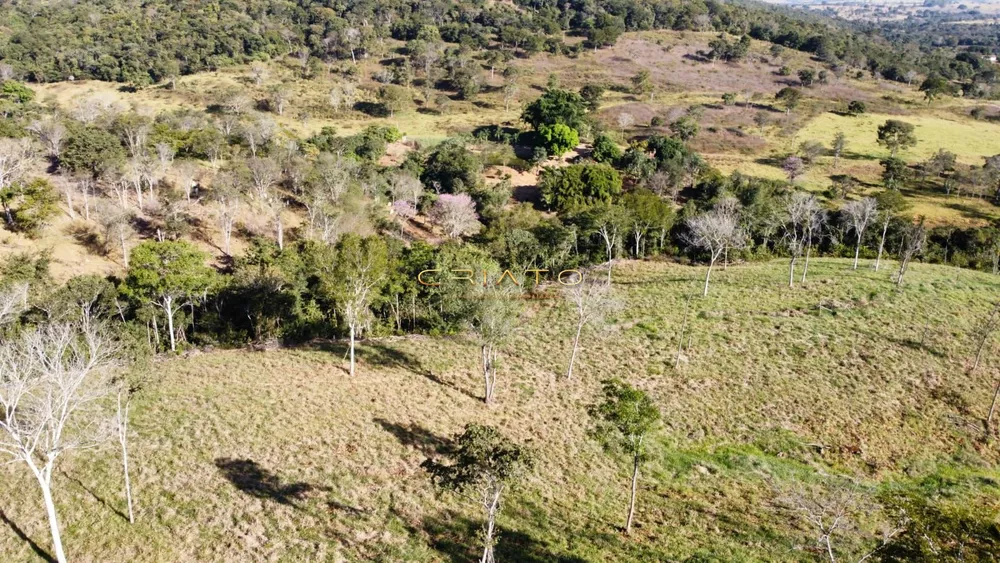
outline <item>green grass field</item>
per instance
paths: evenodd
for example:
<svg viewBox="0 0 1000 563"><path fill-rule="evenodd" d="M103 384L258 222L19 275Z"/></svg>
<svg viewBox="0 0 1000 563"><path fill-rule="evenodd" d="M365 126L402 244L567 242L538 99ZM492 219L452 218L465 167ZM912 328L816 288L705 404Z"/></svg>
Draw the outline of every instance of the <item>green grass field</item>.
<svg viewBox="0 0 1000 563"><path fill-rule="evenodd" d="M340 342L268 352L218 351L160 361L134 410L132 446L137 523L126 523L115 446L64 458L54 482L68 555L74 561L467 561L476 558L477 506L450 494L437 495L419 464L439 445L469 422L494 424L538 453L538 466L505 504L497 556L500 561L812 561L821 556L817 532L787 508L781 498L800 488L824 496L840 477L852 479L868 496L895 483L925 483L942 496L971 491L997 500L999 474L987 468L999 458L994 446L979 440L998 365L991 353L975 375L965 372L975 346L970 332L1000 285L1000 278L955 268L915 265L901 291L890 282L888 271L850 270L849 261L813 260L808 283L789 290L785 261L732 266L715 274L709 297L691 299L684 363L673 369L688 296L699 291L704 268L661 263L626 262L615 266L615 279L627 307L603 329L586 333L577 380L563 380L572 332L569 310L558 301L533 302L514 344L504 355L496 407L483 406L476 372L477 348L462 338L413 337L365 342L358 377L347 377ZM641 483L636 534L622 536L628 477L626 462L607 457L588 436L587 405L594 401L601 378L617 375L653 393L664 415ZM11 561L39 560L49 546L40 495L24 468L7 465L0 480L4 526L0 526L0 551ZM849 526L832 541L839 557L852 561L872 547L881 519L861 503L848 512Z"/></svg>

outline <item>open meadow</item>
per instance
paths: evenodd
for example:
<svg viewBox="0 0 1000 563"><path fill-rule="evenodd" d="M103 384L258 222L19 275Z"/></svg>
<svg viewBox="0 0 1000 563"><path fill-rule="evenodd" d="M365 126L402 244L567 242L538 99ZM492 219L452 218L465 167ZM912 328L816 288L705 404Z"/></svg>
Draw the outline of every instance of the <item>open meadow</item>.
<svg viewBox="0 0 1000 563"><path fill-rule="evenodd" d="M157 361L151 383L134 404L132 455L138 521L130 526L123 516L119 461L112 446L66 459L55 479L65 541L75 560L466 561L477 556L468 539L479 526L479 511L456 495L436 493L420 464L468 422L492 423L537 454L538 465L505 504L496 556L503 561L741 560L810 561L822 553L818 533L788 499L832 499L848 486L860 493L846 506L845 525L831 539L838 556L855 559L874 548L889 515L871 507L878 493L894 487L930 487L950 503L997 494L996 443L982 441L982 424L1000 366L990 355L974 374L967 373L974 351L973 328L990 307L983 295L997 292L1000 277L953 268L916 265L901 290L890 283L888 271L851 270L849 261L822 259L810 263L810 280L793 290L785 287L786 261L735 265L717 273L709 298L697 297L704 268L656 262L625 262L615 265L615 284L627 306L600 330L585 332L580 366L572 382L564 379L573 327L566 304L553 300L532 301L513 343L503 351L498 402L490 408L482 404L476 347L462 338L412 337L367 340L359 347L359 373L347 376L342 342L326 342L265 352L213 351ZM620 534L627 496L626 462L605 455L588 434L587 406L594 402L601 378L623 376L652 395L664 414L641 482L636 531L631 538ZM7 466L0 481L4 526L0 528L0 549L10 561L46 558L45 522L33 484L20 466ZM675 366L685 315L688 319L680 365Z"/></svg>

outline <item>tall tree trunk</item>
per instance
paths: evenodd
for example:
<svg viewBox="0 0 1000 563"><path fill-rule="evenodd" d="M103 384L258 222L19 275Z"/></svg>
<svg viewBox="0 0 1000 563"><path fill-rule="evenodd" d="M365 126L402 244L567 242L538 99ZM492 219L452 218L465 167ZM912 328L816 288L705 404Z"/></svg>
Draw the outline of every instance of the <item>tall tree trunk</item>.
<svg viewBox="0 0 1000 563"><path fill-rule="evenodd" d="M355 326L352 322L350 325L350 348L349 352L350 356L350 376L354 377L356 364L355 361Z"/></svg>
<svg viewBox="0 0 1000 563"><path fill-rule="evenodd" d="M710 278L714 264L714 258L710 263L708 269L705 280L704 288L703 293L703 297L707 297L709 289Z"/></svg>
<svg viewBox="0 0 1000 563"><path fill-rule="evenodd" d="M637 486L639 474L639 457L637 454L633 459L633 469L631 481L631 489L628 513L625 530L626 534L630 534L634 518L637 490Z"/></svg>
<svg viewBox="0 0 1000 563"><path fill-rule="evenodd" d="M790 261L789 268L789 280L788 284L789 288L792 288L794 284L794 277L795 265L797 260L797 256L793 255Z"/></svg>
<svg viewBox="0 0 1000 563"><path fill-rule="evenodd" d="M859 234L857 242L855 255L852 269L856 270L858 266L859 255L860 251L861 240L861 236Z"/></svg>
<svg viewBox="0 0 1000 563"><path fill-rule="evenodd" d="M807 245L802 274L800 281L800 283L805 283L808 269L810 256L811 252L811 241Z"/></svg>
<svg viewBox="0 0 1000 563"><path fill-rule="evenodd" d="M487 521L484 536L484 550L480 563L495 563L493 549L495 530L495 523L500 501L501 490L498 489L493 492L493 496L487 508Z"/></svg>
<svg viewBox="0 0 1000 563"><path fill-rule="evenodd" d="M32 472L35 476L42 490L43 497L50 528L51 537L56 559L59 563L66 563L67 560L62 545L60 528L55 507L51 493L51 476L52 466L48 465L41 469L38 469L33 462L29 462L29 466Z"/></svg>
<svg viewBox="0 0 1000 563"><path fill-rule="evenodd" d="M176 341L174 327L174 310L172 306L173 301L172 298L167 298L164 302L164 310L166 314L168 323L168 330L170 346L170 351L176 351Z"/></svg>
<svg viewBox="0 0 1000 563"><path fill-rule="evenodd" d="M493 388L490 375L491 367L491 346L488 344L483 344L481 349L482 359L482 366L484 378L484 402L487 404L491 404L493 397Z"/></svg>
<svg viewBox="0 0 1000 563"><path fill-rule="evenodd" d="M134 523L134 516L128 460L128 447L127 443L128 421L130 406L130 399L126 398L124 406L122 402L122 395L123 391L119 391L117 401L117 407L119 434L119 439L122 450L122 459L125 489L128 517L130 523Z"/></svg>
<svg viewBox="0 0 1000 563"><path fill-rule="evenodd" d="M579 343L583 326L584 325L583 321L579 322L575 337L567 374L567 380L572 379L573 370L578 351Z"/></svg>
<svg viewBox="0 0 1000 563"><path fill-rule="evenodd" d="M886 221L883 226L883 228L877 258L874 269L877 273L879 271L881 258L883 253L887 230L890 221Z"/></svg>
<svg viewBox="0 0 1000 563"><path fill-rule="evenodd" d="M988 435L992 430L992 421L995 411L998 399L1000 396L1000 382L999 380L996 386L994 394L986 421L986 431Z"/></svg>

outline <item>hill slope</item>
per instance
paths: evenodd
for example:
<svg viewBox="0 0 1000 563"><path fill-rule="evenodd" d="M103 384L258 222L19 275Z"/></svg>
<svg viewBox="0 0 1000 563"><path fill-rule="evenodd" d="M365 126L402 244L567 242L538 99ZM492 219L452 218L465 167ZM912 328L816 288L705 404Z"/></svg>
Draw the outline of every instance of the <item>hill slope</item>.
<svg viewBox="0 0 1000 563"><path fill-rule="evenodd" d="M498 405L489 409L480 402L475 347L462 339L412 338L367 342L360 352L360 376L347 377L340 343L271 352L220 351L163 361L135 408L133 447L138 520L131 528L122 516L119 467L114 447L68 459L55 479L67 549L73 560L465 561L475 559L476 503L435 493L420 463L467 422L492 423L539 454L538 468L506 503L497 555L503 561L608 561L700 558L731 560L812 560L819 552L818 533L790 509L788 499L836 496L841 476L852 478L859 493L832 545L840 557L857 556L873 548L883 517L870 507L877 491L896 483L934 483L932 492L960 496L972 491L996 507L998 475L983 468L997 460L996 448L979 440L997 366L990 357L974 376L964 371L974 345L970 332L1000 284L1000 278L951 268L915 265L902 292L889 283L888 272L852 271L844 260L815 260L810 267L811 281L792 290L785 288L786 262L731 266L717 275L709 298L691 300L689 343L679 370L673 368L687 296L697 289L704 269L658 263L624 263L616 267L616 281L628 306L607 328L586 335L578 380L563 380L571 329L568 310L556 301L534 304L514 345L503 357ZM665 416L640 489L637 533L630 539L619 534L627 497L627 464L604 455L587 434L586 406L594 400L600 379L618 374L653 393ZM32 481L19 466L2 468L0 550L11 560L28 560L47 549L45 520Z"/></svg>

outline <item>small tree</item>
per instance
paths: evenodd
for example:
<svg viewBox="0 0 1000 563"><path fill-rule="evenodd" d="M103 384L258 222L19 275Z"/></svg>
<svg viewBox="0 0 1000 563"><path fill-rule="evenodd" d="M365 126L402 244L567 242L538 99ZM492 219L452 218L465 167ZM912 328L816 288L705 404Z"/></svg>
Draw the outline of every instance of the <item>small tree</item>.
<svg viewBox="0 0 1000 563"><path fill-rule="evenodd" d="M431 459L426 460L422 465L431 475L435 483L441 487L474 499L485 513L485 521L482 531L483 550L480 563L494 563L494 548L496 544L496 520L501 510L504 493L515 485L534 465L533 457L527 449L510 441L496 427L472 424L465 426L465 431L454 439L454 443L443 452L449 463L444 463Z"/></svg>
<svg viewBox="0 0 1000 563"><path fill-rule="evenodd" d="M785 242L791 256L789 267L789 287L793 287L795 266L798 259L802 254L810 241L810 226L820 208L816 197L805 192L796 191L792 193L787 203L786 212L786 225Z"/></svg>
<svg viewBox="0 0 1000 563"><path fill-rule="evenodd" d="M875 198L879 212L879 218L882 224L882 229L877 258L874 266L875 272L879 271L881 260L883 254L888 228L892 220L897 214L906 209L908 205L905 199L899 191L895 190L886 190L876 195Z"/></svg>
<svg viewBox="0 0 1000 563"><path fill-rule="evenodd" d="M625 530L626 534L630 534L634 518L641 463L647 458L648 444L645 440L660 418L660 412L649 395L618 379L609 379L603 382L602 401L590 408L590 412L596 423L594 434L610 453L622 453L630 457L632 462L632 471L629 502Z"/></svg>
<svg viewBox="0 0 1000 563"><path fill-rule="evenodd" d="M394 117L395 113L404 109L409 101L409 96L405 88L395 85L389 84L381 87L378 93L380 101L385 108L389 113L390 117Z"/></svg>
<svg viewBox="0 0 1000 563"><path fill-rule="evenodd" d="M61 563L67 560L62 543L60 526L52 496L52 478L57 462L65 452L93 447L102 440L106 417L98 405L112 391L109 382L110 371L116 361L116 345L106 332L88 320L73 324L52 324L33 329L0 345L0 406L3 410L0 420L0 452L9 455L12 462L24 463L36 479L42 492L56 559Z"/></svg>
<svg viewBox="0 0 1000 563"><path fill-rule="evenodd" d="M861 101L857 100L853 100L848 104L846 113L850 116L858 116L863 114L867 111L867 107L865 103Z"/></svg>
<svg viewBox="0 0 1000 563"><path fill-rule="evenodd" d="M842 132L837 132L835 136L831 147L834 155L833 167L837 168L841 156L846 146L846 135Z"/></svg>
<svg viewBox="0 0 1000 563"><path fill-rule="evenodd" d="M203 253L186 241L166 241L160 242L146 241L134 249L127 276L122 286L123 293L143 303L159 307L166 317L171 352L176 350L176 336L175 317L183 306L193 304L213 286L213 271L205 264L206 258Z"/></svg>
<svg viewBox="0 0 1000 563"><path fill-rule="evenodd" d="M867 228L876 217L878 210L877 203L874 198L867 197L860 200L850 201L843 206L842 210L850 228L856 233L856 249L853 266L853 269L857 270L861 244L864 233Z"/></svg>
<svg viewBox="0 0 1000 563"><path fill-rule="evenodd" d="M803 96L800 90L792 87L785 87L779 90L775 96L776 101L780 102L786 107L786 114L791 113L799 104Z"/></svg>
<svg viewBox="0 0 1000 563"><path fill-rule="evenodd" d="M648 94L652 102L654 89L649 70L642 70L632 77L631 81L633 88L633 93L640 96Z"/></svg>
<svg viewBox="0 0 1000 563"><path fill-rule="evenodd" d="M468 194L442 194L435 203L430 214L432 219L444 228L445 232L450 238L454 238L477 233L483 227L475 210L475 204Z"/></svg>
<svg viewBox="0 0 1000 563"><path fill-rule="evenodd" d="M786 158L781 166L788 176L790 183L794 183L795 179L803 174L805 170L805 164L802 158L793 155Z"/></svg>
<svg viewBox="0 0 1000 563"><path fill-rule="evenodd" d="M617 308L618 304L615 299L612 288L609 284L580 279L575 285L563 286L563 295L576 314L576 328L570 360L567 373L567 379L572 379L575 364L578 354L581 335L584 328L589 325L596 326L602 323L606 315Z"/></svg>
<svg viewBox="0 0 1000 563"><path fill-rule="evenodd" d="M889 119L877 129L877 143L890 149L890 157L895 158L898 150L907 148L917 145L917 140L914 132L915 130L914 125L899 120Z"/></svg>
<svg viewBox="0 0 1000 563"><path fill-rule="evenodd" d="M476 298L471 316L471 329L480 347L481 355L480 365L484 381L484 402L488 405L493 403L495 395L500 351L510 340L517 328L517 322L523 308L517 286L487 284Z"/></svg>
<svg viewBox="0 0 1000 563"><path fill-rule="evenodd" d="M688 232L685 237L688 243L694 247L709 252L709 263L704 286L703 295L707 297L712 270L719 257L729 248L740 248L745 244L746 234L740 224L737 214L733 213L728 210L717 207L711 211L687 220Z"/></svg>
<svg viewBox="0 0 1000 563"><path fill-rule="evenodd" d="M350 234L342 237L337 245L333 281L329 289L334 298L338 311L348 326L350 342L350 376L355 376L355 348L356 338L361 335L371 320L371 305L379 293L378 288L385 282L388 268L388 250L383 240L378 237L363 238Z"/></svg>
<svg viewBox="0 0 1000 563"><path fill-rule="evenodd" d="M922 217L918 223L907 225L903 232L903 236L900 248L900 261L899 268L895 276L896 285L901 286L912 258L921 253L926 241L926 230Z"/></svg>

